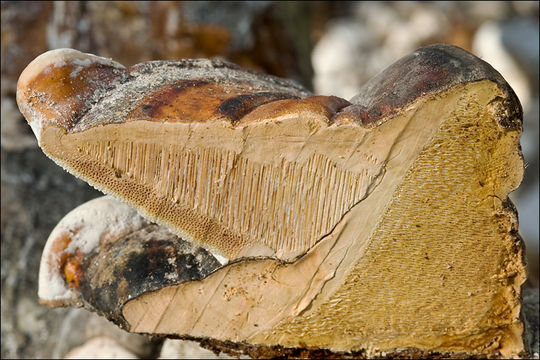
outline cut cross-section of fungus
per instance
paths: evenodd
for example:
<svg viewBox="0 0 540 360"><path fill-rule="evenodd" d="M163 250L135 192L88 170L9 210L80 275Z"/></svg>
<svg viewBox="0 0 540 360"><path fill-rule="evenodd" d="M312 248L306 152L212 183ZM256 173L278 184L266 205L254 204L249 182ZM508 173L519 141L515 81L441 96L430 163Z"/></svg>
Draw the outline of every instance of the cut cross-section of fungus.
<svg viewBox="0 0 540 360"><path fill-rule="evenodd" d="M253 356L302 356L407 354L411 356L526 356L521 311L521 286L526 278L523 244L517 232L517 214L507 195L518 186L524 173L520 145L522 108L512 89L490 65L458 47L432 44L404 57L367 83L351 101L331 96L315 96L292 82L244 70L232 64L215 60L152 61L127 68L113 61L67 49L55 50L41 55L25 69L18 83L17 103L33 129L44 152L64 168L104 192L120 198L158 226L144 221L126 207L126 218L118 217L113 228L120 229L137 218L139 229L104 245L94 238L91 246L73 246L61 226L49 240L41 267L54 289L39 291L44 302L64 298L104 314L130 331L199 339L215 349L245 352ZM196 251L204 256L203 267L192 277L187 269L202 262L179 264L171 274L166 260ZM96 226L96 234L106 228L99 219L96 224L73 225L73 235ZM143 269L139 276L129 276L140 261L164 269Z"/></svg>

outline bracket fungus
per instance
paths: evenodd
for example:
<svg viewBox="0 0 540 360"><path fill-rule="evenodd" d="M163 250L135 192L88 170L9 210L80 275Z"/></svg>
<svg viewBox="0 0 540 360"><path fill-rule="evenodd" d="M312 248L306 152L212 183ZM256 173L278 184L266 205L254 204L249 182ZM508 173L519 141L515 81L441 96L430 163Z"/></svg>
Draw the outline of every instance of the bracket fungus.
<svg viewBox="0 0 540 360"><path fill-rule="evenodd" d="M39 295L42 302L55 306L82 306L102 314L128 331L195 339L215 349L259 356L413 356L515 357L527 355L521 311L521 287L526 278L524 246L518 232L517 213L507 195L522 182L523 163L519 142L522 129L522 106L505 80L487 63L459 48L445 44L423 47L389 67L363 86L351 101L331 96L316 96L293 82L253 72L220 60L149 61L129 68L107 59L69 49L52 50L38 57L23 72L18 83L17 102L46 154L60 166L112 197L94 200L69 213L51 234L42 257Z"/></svg>

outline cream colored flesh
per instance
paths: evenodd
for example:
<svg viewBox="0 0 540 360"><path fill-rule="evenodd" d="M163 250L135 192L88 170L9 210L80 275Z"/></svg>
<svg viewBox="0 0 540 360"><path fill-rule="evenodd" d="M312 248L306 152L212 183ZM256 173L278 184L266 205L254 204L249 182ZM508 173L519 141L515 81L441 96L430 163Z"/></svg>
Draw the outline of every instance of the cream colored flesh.
<svg viewBox="0 0 540 360"><path fill-rule="evenodd" d="M269 256L288 261L302 255L333 229L347 211L364 198L380 182L390 150L380 138L396 140L401 130L396 126L382 134L380 129L368 130L358 126L327 126L328 119L321 117L292 117L267 121L234 128L223 122L196 124L173 123L167 124L145 121L138 121L94 127L80 133L64 134L58 128L50 127L44 132L42 148L63 166L103 191L125 199L150 218L171 228L183 237L219 253L231 260L249 256Z"/></svg>
<svg viewBox="0 0 540 360"><path fill-rule="evenodd" d="M494 103L501 94L495 84L485 81L455 88L442 99L436 98L414 106L409 111L374 129L358 148L362 155L373 154L376 164L383 164L381 176L366 198L356 203L338 219L336 226L304 256L293 263L285 264L270 259L242 261L228 265L199 282L187 283L146 294L124 306L123 314L134 332L175 334L289 347L317 347L340 351L368 349L370 353L413 347L442 352L493 353L498 351L504 356L516 356L523 348L519 298L520 287L526 277L520 252L514 253L511 246L520 240L510 232L517 227L516 214L502 206L507 194L519 184L523 169L518 146L520 132L504 129L499 125ZM340 133L366 130L324 128L336 136ZM324 150L333 158L329 141Z"/></svg>
<svg viewBox="0 0 540 360"><path fill-rule="evenodd" d="M372 154L386 147L385 165L378 185L369 196L351 209L341 220L335 229L302 258L291 264L282 264L273 260L252 260L232 264L200 281L166 289L141 297L139 301L128 303L124 308L124 316L133 327L130 331L143 332L189 334L193 336L208 336L221 340L240 341L272 328L282 319L299 315L315 300L324 286L329 286L344 275L342 271L361 254L385 207L405 173L424 145L433 135L439 124L438 120L431 122L431 126L425 126L423 117L410 114L397 117L371 132ZM392 135L394 146L389 146L381 137ZM197 299L197 304L181 305L187 299ZM216 329L215 318L223 319L222 326ZM180 310L181 324L173 320ZM412 143L416 148L404 150ZM275 294L278 296L261 296L264 294ZM195 294L208 295L208 299ZM340 133L344 129L334 128ZM338 272L340 277L334 278Z"/></svg>

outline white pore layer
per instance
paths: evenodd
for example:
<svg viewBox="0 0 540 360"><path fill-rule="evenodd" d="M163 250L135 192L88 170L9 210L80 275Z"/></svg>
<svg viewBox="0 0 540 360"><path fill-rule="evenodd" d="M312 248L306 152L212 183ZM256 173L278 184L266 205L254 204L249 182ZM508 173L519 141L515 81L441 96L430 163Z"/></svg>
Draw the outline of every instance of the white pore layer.
<svg viewBox="0 0 540 360"><path fill-rule="evenodd" d="M85 203L71 211L58 223L49 236L42 255L39 273L39 287L38 294L41 299L46 301L71 299L75 296L67 286L63 275L58 267L60 256L64 253L75 254L77 249L86 254L99 247L101 240L105 237L111 240L117 239L145 226L150 223L138 213L134 209L110 196L104 196ZM56 239L67 234L72 240L64 251L54 253L51 248Z"/></svg>

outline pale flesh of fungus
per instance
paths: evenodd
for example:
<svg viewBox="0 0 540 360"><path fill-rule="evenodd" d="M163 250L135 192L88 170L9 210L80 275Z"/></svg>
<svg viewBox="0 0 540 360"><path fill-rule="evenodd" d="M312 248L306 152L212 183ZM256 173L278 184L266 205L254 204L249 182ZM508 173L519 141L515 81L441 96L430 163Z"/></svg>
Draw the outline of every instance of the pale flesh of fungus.
<svg viewBox="0 0 540 360"><path fill-rule="evenodd" d="M437 45L416 50L367 83L350 102L336 97L313 96L293 83L248 72L225 62L200 60L143 63L128 69L105 59L58 50L43 55L22 73L18 86L18 104L34 130L45 153L66 169L101 190L121 198L150 219L170 228L174 233L232 261L197 281L187 281L146 293L126 303L113 318L122 320L130 331L212 339L246 344L246 352L257 346L316 349L370 355L410 348L431 352L516 356L525 352L520 293L526 275L522 242L517 232L517 214L507 196L522 180L523 164L520 150L521 106L503 78L485 62L456 47Z"/></svg>

